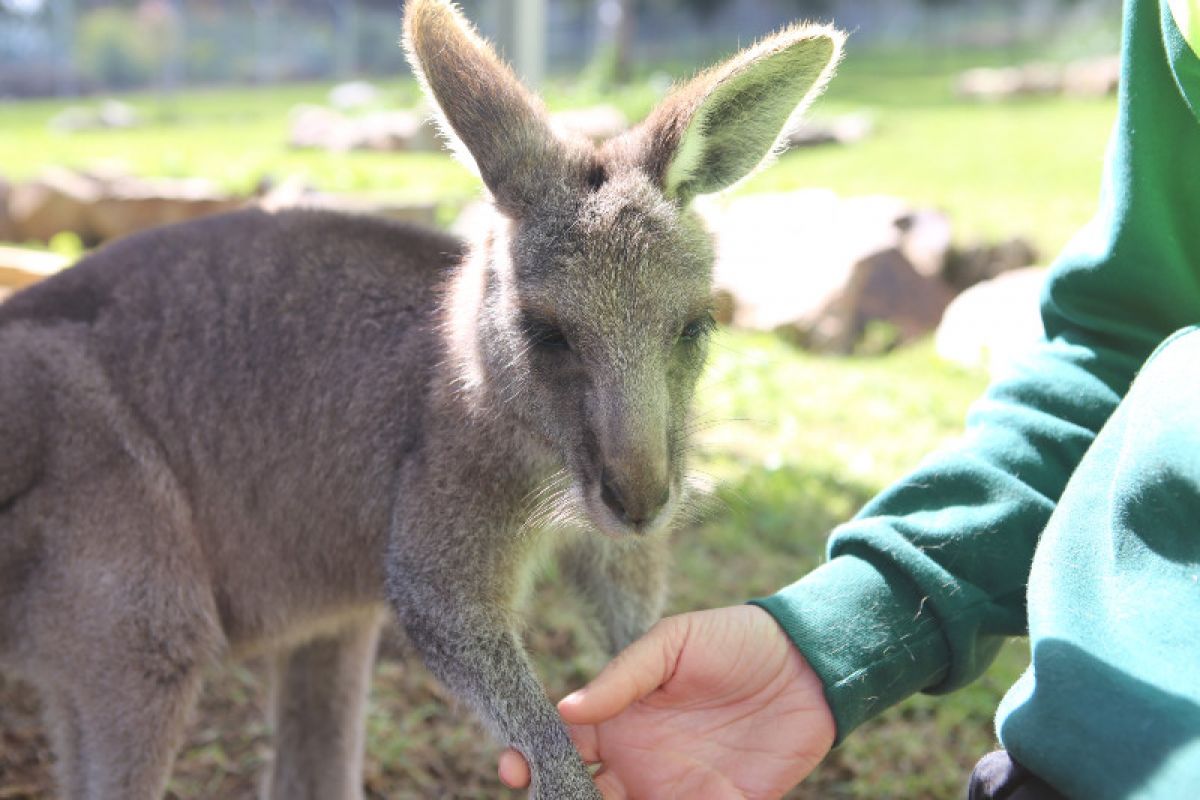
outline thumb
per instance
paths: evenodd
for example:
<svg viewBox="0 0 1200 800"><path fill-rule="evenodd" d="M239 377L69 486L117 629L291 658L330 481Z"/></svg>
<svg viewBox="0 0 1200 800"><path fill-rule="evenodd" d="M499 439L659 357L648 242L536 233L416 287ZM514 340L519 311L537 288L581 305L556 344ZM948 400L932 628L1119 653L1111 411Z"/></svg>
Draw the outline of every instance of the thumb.
<svg viewBox="0 0 1200 800"><path fill-rule="evenodd" d="M650 631L619 654L585 687L563 698L558 705L559 712L566 722L576 725L597 724L615 716L634 702L648 695L667 682L674 673L681 652L686 641L689 625L686 614L661 620Z"/></svg>

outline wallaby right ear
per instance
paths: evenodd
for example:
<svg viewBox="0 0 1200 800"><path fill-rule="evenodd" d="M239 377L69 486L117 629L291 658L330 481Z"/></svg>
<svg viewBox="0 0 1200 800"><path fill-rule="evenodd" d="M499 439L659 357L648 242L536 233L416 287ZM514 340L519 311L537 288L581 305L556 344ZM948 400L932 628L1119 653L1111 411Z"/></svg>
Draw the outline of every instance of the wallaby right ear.
<svg viewBox="0 0 1200 800"><path fill-rule="evenodd" d="M825 87L841 57L845 34L829 26L795 25L779 31L697 77L669 95L641 126L628 135L635 159L661 187L666 195L683 205L698 195L720 191L749 175L769 159L792 124Z"/></svg>
<svg viewBox="0 0 1200 800"><path fill-rule="evenodd" d="M553 133L541 103L532 96L456 8L446 0L406 0L403 44L414 72L435 107L440 125L458 159L479 174L500 207L509 213L520 214L544 197L548 178L562 165L564 148Z"/></svg>

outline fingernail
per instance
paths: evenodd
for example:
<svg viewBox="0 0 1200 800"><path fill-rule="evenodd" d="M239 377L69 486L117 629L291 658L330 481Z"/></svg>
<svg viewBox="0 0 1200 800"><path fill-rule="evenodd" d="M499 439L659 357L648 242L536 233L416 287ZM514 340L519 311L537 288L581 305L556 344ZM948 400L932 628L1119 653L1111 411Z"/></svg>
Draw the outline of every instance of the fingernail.
<svg viewBox="0 0 1200 800"><path fill-rule="evenodd" d="M577 690L563 697L560 703L564 703L570 705L577 704L583 700L584 690Z"/></svg>

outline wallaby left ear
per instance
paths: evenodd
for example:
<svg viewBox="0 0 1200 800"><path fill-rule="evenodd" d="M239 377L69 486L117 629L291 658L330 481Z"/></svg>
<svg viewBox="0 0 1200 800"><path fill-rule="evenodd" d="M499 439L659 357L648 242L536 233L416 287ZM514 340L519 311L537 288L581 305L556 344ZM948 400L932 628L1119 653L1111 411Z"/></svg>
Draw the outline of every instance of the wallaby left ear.
<svg viewBox="0 0 1200 800"><path fill-rule="evenodd" d="M824 89L842 55L845 34L829 26L793 25L768 37L672 92L639 128L628 134L643 168L657 181L667 196L684 205L696 196L721 191L751 174L773 154L791 125Z"/></svg>

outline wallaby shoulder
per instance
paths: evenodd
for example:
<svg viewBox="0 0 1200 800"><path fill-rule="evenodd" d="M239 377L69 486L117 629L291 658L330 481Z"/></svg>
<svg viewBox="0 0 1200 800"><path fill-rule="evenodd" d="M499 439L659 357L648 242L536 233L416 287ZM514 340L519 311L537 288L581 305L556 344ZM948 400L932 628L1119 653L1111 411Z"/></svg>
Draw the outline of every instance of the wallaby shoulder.
<svg viewBox="0 0 1200 800"><path fill-rule="evenodd" d="M424 376L441 357L436 327L442 287L463 255L462 241L430 229L384 219L311 210L270 213L246 210L144 232L109 244L57 276L16 294L0 306L0 350L13 365L4 379L34 393L32 372L39 372L36 394L79 393L69 362L86 363L164 446L176 464L196 463L198 454L178 438L186 433L216 440L276 424L279 438L294 442L294 427L334 436L330 426L339 403L357 403L360 416L375 424L383 403L396 403L414 413Z"/></svg>

